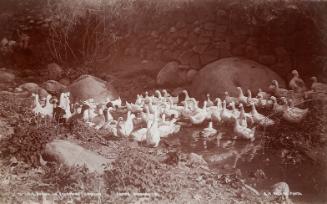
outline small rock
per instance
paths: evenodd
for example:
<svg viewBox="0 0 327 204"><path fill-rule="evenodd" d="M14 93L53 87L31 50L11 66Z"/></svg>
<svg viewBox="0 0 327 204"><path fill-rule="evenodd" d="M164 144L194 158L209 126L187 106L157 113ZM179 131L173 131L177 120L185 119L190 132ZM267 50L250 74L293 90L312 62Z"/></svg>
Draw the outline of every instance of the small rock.
<svg viewBox="0 0 327 204"><path fill-rule="evenodd" d="M252 176L258 179L266 179L267 178L265 172L261 169L257 169L256 171L252 173Z"/></svg>
<svg viewBox="0 0 327 204"><path fill-rule="evenodd" d="M69 86L70 84L70 80L67 78L63 78L59 80L59 83L63 84L61 85Z"/></svg>
<svg viewBox="0 0 327 204"><path fill-rule="evenodd" d="M188 71L186 75L188 75L186 77L188 82L192 82L193 79L196 75L198 71L193 69L192 69L188 70Z"/></svg>
<svg viewBox="0 0 327 204"><path fill-rule="evenodd" d="M60 79L64 72L64 71L59 65L55 63L52 63L47 65L48 75L49 79L58 80Z"/></svg>
<svg viewBox="0 0 327 204"><path fill-rule="evenodd" d="M0 71L0 83L10 83L14 81L15 80L15 76L14 74L3 70L4 71Z"/></svg>
<svg viewBox="0 0 327 204"><path fill-rule="evenodd" d="M190 153L188 156L188 161L189 163L192 167L207 166L208 164L201 155L196 154L194 153Z"/></svg>
<svg viewBox="0 0 327 204"><path fill-rule="evenodd" d="M174 27L171 27L169 30L169 32L173 33L177 31L178 30Z"/></svg>
<svg viewBox="0 0 327 204"><path fill-rule="evenodd" d="M10 166L17 165L18 163L18 159L17 161L16 157L12 156L14 157L11 157L10 161L9 159Z"/></svg>

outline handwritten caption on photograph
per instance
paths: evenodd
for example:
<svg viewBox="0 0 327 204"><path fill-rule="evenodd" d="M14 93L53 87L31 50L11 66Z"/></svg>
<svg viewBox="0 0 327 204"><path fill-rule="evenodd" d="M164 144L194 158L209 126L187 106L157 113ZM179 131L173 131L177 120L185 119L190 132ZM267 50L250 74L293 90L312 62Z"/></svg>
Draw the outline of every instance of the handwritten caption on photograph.
<svg viewBox="0 0 327 204"><path fill-rule="evenodd" d="M101 193L97 193L77 192L64 192L66 193L60 192L53 193L39 192L25 192L23 193L16 193L17 196L33 198L34 197L42 197L43 199L50 198L58 200L69 199L79 198L88 197L96 199L100 199L101 197Z"/></svg>
<svg viewBox="0 0 327 204"><path fill-rule="evenodd" d="M275 193L268 192L264 192L263 195L266 196L300 196L304 195L300 192L295 192L283 193L279 193L273 192Z"/></svg>
<svg viewBox="0 0 327 204"><path fill-rule="evenodd" d="M120 193L116 193L117 196L122 197L127 197L132 196L139 197L148 198L155 197L159 197L161 196L157 193L132 193L126 192L122 192Z"/></svg>

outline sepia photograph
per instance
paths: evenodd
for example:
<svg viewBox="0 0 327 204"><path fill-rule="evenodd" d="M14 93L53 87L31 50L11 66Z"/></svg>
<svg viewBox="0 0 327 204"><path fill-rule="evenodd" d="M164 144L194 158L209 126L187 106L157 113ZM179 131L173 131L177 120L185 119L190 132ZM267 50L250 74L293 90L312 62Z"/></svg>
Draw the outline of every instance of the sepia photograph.
<svg viewBox="0 0 327 204"><path fill-rule="evenodd" d="M141 204L157 203L162 204L322 204L327 203L327 0L0 0L0 204L100 204L104 203Z"/></svg>

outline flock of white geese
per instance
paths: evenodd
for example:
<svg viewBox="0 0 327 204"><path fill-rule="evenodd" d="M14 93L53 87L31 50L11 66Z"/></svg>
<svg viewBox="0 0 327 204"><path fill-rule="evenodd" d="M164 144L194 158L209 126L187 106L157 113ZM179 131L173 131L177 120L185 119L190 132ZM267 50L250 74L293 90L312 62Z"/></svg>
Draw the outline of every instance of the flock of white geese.
<svg viewBox="0 0 327 204"><path fill-rule="evenodd" d="M34 100L34 108L32 109L35 114L55 119L61 119L68 123L72 122L77 118L83 121L91 128L106 130L116 136L126 137L130 137L137 141L144 142L149 146L154 147L158 146L161 138L179 132L181 128L179 121L183 120L189 121L189 124L196 125L200 125L209 120L208 126L201 131L200 135L204 137L210 137L216 135L219 131L213 127L220 123L232 124L234 133L237 137L252 141L255 139L256 127L260 126L265 127L273 126L275 121L257 111L265 109L274 114L278 114L286 120L292 123L300 123L306 116L309 109L296 107L296 104L302 103L304 99L312 97L316 94L322 94L327 95L327 84L318 82L316 77L311 78L313 82L310 89L308 89L296 70L292 71L293 77L289 83L289 89L280 88L277 80L273 80L269 88L269 93L259 89L257 95L253 98L251 91L247 89L247 95L245 96L241 87L237 87L238 92L238 96L230 96L226 91L224 99L216 98L213 102L207 93L207 99L199 107L199 101L189 96L188 92L185 90L178 96L173 96L165 90L156 90L154 95L149 95L146 91L144 95L137 95L136 101L132 103L127 102L123 107L121 98L111 101L108 99L105 103L97 104L92 98L79 103L71 104L69 92L61 93L59 100L53 100L51 95L47 95L45 105L41 105L38 94L33 94ZM112 114L116 111L122 112L123 109L127 115L126 120L122 117L114 118ZM249 107L252 111L246 112L243 107Z"/></svg>

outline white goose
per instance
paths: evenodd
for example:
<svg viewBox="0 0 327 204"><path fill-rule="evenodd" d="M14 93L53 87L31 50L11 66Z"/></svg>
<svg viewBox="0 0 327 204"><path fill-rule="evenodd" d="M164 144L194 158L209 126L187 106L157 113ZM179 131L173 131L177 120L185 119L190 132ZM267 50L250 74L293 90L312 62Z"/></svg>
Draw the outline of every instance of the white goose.
<svg viewBox="0 0 327 204"><path fill-rule="evenodd" d="M137 99L136 97L135 105L140 106L140 107L144 105L144 99L142 95L137 94Z"/></svg>
<svg viewBox="0 0 327 204"><path fill-rule="evenodd" d="M157 147L159 145L160 139L160 132L158 128L158 124L157 111L153 120L154 121L148 121L146 135L146 144L149 146L153 147Z"/></svg>
<svg viewBox="0 0 327 204"><path fill-rule="evenodd" d="M214 106L214 102L211 100L210 95L211 94L207 94L206 97L206 107L210 107Z"/></svg>
<svg viewBox="0 0 327 204"><path fill-rule="evenodd" d="M246 104L247 102L247 97L245 96L241 87L236 87L238 91L238 95L237 99L239 103L241 103Z"/></svg>
<svg viewBox="0 0 327 204"><path fill-rule="evenodd" d="M126 101L126 104L127 110L133 113L138 113L143 111L143 109L141 105L137 105L137 104L130 103Z"/></svg>
<svg viewBox="0 0 327 204"><path fill-rule="evenodd" d="M239 105L240 111L240 116L236 119L238 119L241 126L246 127L248 126L248 121L252 124L254 123L253 118L251 114L245 112L243 104L241 104Z"/></svg>
<svg viewBox="0 0 327 204"><path fill-rule="evenodd" d="M72 116L70 101L69 96L70 98L70 94L68 91L67 93L63 93L64 95L63 100L64 98L65 103L64 101L65 108L63 108L65 111L65 116L64 114L63 118L68 119Z"/></svg>
<svg viewBox="0 0 327 204"><path fill-rule="evenodd" d="M274 86L273 85L273 90L272 90L275 96L278 97L288 97L289 93L289 90L282 88L279 87L279 84L277 80L273 80L272 83Z"/></svg>
<svg viewBox="0 0 327 204"><path fill-rule="evenodd" d="M163 113L169 117L179 118L181 114L179 110L178 112L178 108L175 108L173 103L172 99L169 99L169 104L166 104L164 108Z"/></svg>
<svg viewBox="0 0 327 204"><path fill-rule="evenodd" d="M191 98L188 93L187 90L183 90L182 92L185 96L184 102L183 100L182 102L180 103L184 105L185 104L189 105L188 106L188 107L192 107L193 105L193 109L198 103L198 100L197 102L195 98Z"/></svg>
<svg viewBox="0 0 327 204"><path fill-rule="evenodd" d="M258 105L259 101L260 100L256 98L252 98L252 93L250 89L247 90L248 95L246 103L247 105L251 105L253 103L256 105Z"/></svg>
<svg viewBox="0 0 327 204"><path fill-rule="evenodd" d="M145 112L141 112L141 117L144 123L145 122L147 125L148 121L152 121L154 116L155 115L150 113L148 105L147 105L145 107L144 106Z"/></svg>
<svg viewBox="0 0 327 204"><path fill-rule="evenodd" d="M216 122L220 122L221 120L221 113L223 108L222 107L222 103L220 98L217 98L216 100L217 104L216 106L210 107L208 111L212 112L211 113L211 119Z"/></svg>
<svg viewBox="0 0 327 204"><path fill-rule="evenodd" d="M114 107L118 107L118 108L122 107L122 101L120 97L118 99L111 101L111 102Z"/></svg>
<svg viewBox="0 0 327 204"><path fill-rule="evenodd" d="M226 102L225 99L222 103L223 109L222 107L221 116L222 121L227 122L231 122L233 120L233 116L234 116L232 112L233 111L228 110L226 107Z"/></svg>
<svg viewBox="0 0 327 204"><path fill-rule="evenodd" d="M204 104L202 109L201 109L197 107L195 111L195 114L190 116L189 118L192 124L194 125L198 125L203 123L208 117L208 113L206 109L206 101L204 101Z"/></svg>
<svg viewBox="0 0 327 204"><path fill-rule="evenodd" d="M230 103L229 107L230 106L232 109L232 113L237 119L240 115L240 111L236 109L235 103L234 102Z"/></svg>
<svg viewBox="0 0 327 204"><path fill-rule="evenodd" d="M274 125L276 123L273 120L257 112L257 111L254 104L251 104L252 108L251 112L253 120L253 121L261 126L266 127Z"/></svg>
<svg viewBox="0 0 327 204"><path fill-rule="evenodd" d="M276 113L282 113L286 110L288 106L287 107L287 103L285 103L286 99L287 98L282 97L281 99L285 102L284 103L283 105L278 104L276 97L272 96L271 95L271 99L273 102L273 112Z"/></svg>
<svg viewBox="0 0 327 204"><path fill-rule="evenodd" d="M162 120L158 126L159 131L160 133L160 137L166 137L172 134L174 134L180 131L181 126L175 124L177 120L176 118L175 118L170 121L166 121L165 119L165 115L163 113L162 118Z"/></svg>
<svg viewBox="0 0 327 204"><path fill-rule="evenodd" d="M32 93L32 95L34 98L34 109L33 107L32 112L36 115L40 115L42 118L47 116L51 118L52 118L53 114L53 108L54 108L53 104L50 103L51 95L48 95L46 98L46 104L43 108L39 101L39 95L37 94Z"/></svg>
<svg viewBox="0 0 327 204"><path fill-rule="evenodd" d="M245 139L252 141L256 140L255 139L255 130L256 130L254 126L252 129L251 129L240 125L239 120L237 118L233 117L234 123L234 132L236 135L237 136L242 138Z"/></svg>
<svg viewBox="0 0 327 204"><path fill-rule="evenodd" d="M134 141L141 142L146 141L147 132L148 128L142 128L140 129L139 129L131 133L131 137ZM152 123L148 123L146 124L150 124Z"/></svg>
<svg viewBox="0 0 327 204"><path fill-rule="evenodd" d="M261 108L271 109L273 106L274 102L270 99L266 99L261 96L263 95L258 95L260 96L257 96L258 101L257 106Z"/></svg>
<svg viewBox="0 0 327 204"><path fill-rule="evenodd" d="M304 109L299 108L295 107L292 101L293 100L290 100L290 104L286 110L285 110L283 114L283 118L289 122L294 123L299 123L305 118L309 111L309 109L308 108ZM287 101L286 102L287 104Z"/></svg>
<svg viewBox="0 0 327 204"><path fill-rule="evenodd" d="M132 132L134 128L133 120L135 117L135 116L133 113L132 115L130 111L128 111L127 116L127 117L126 121L119 121L118 124L117 131L119 136L128 137Z"/></svg>

